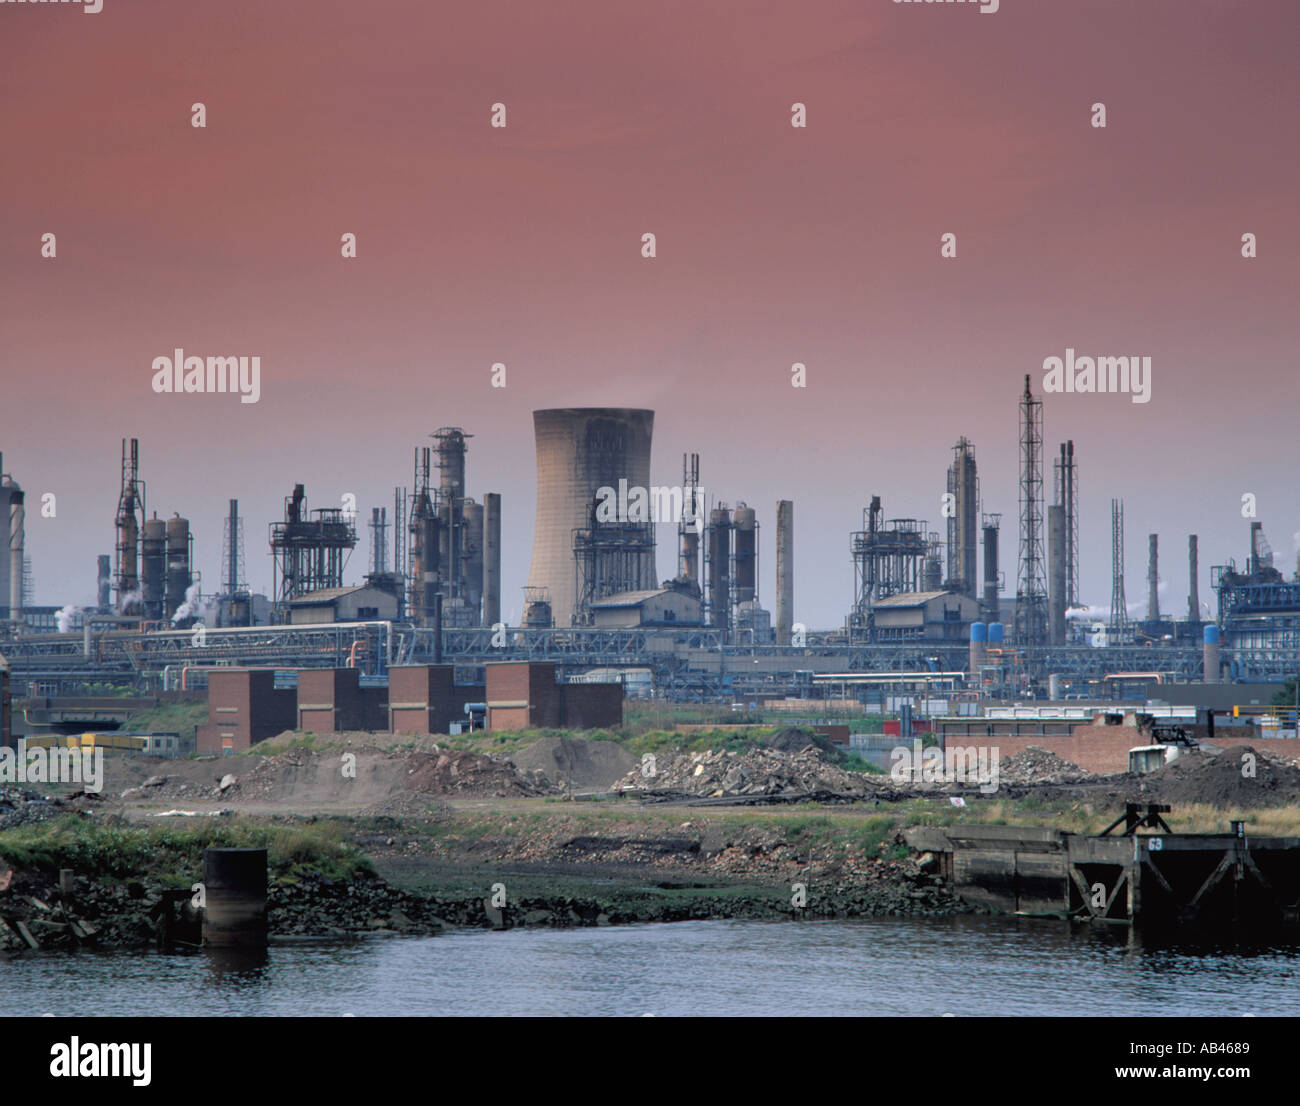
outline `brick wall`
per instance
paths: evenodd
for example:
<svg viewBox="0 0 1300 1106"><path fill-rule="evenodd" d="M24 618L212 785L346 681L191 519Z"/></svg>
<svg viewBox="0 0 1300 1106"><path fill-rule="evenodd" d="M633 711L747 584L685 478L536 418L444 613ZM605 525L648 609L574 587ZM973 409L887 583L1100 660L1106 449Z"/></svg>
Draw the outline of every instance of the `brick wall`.
<svg viewBox="0 0 1300 1106"><path fill-rule="evenodd" d="M209 717L207 725L198 727L196 745L199 753L222 753L226 748L237 751L296 727L296 693L291 689L276 690L273 669L228 669L209 673L208 702Z"/></svg>
<svg viewBox="0 0 1300 1106"><path fill-rule="evenodd" d="M1077 726L1070 736L993 735L947 736L945 742L946 747L969 746L996 748L1001 761L1032 746L1046 749L1088 771L1100 774L1128 772L1128 752L1133 747L1150 744L1150 739L1135 728L1127 726L1098 726L1085 724ZM1226 735L1219 729L1212 744L1228 748L1248 745L1258 750L1286 757L1300 757L1300 739L1264 739L1254 735Z"/></svg>
<svg viewBox="0 0 1300 1106"><path fill-rule="evenodd" d="M583 729L610 728L623 725L623 688L621 684L560 684L562 695L562 724L564 728Z"/></svg>
<svg viewBox="0 0 1300 1106"><path fill-rule="evenodd" d="M363 729L363 710L358 670L354 668L332 668L328 669L299 669L298 674L297 707L297 728L314 732L337 732Z"/></svg>

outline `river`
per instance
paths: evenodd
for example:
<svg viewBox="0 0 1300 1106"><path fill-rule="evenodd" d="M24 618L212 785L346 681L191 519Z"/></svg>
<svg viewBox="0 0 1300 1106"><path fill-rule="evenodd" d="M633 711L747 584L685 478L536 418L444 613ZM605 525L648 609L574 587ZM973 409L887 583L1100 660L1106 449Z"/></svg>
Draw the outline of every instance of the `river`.
<svg viewBox="0 0 1300 1106"><path fill-rule="evenodd" d="M1130 942L1126 931L1073 931L1064 923L983 917L802 922L713 921L597 928L454 932L431 938L376 937L354 942L310 941L274 946L253 963L232 962L216 954L33 954L0 964L0 1015L333 1016L507 1015L686 1016L694 1015L1047 1016L1300 1016L1300 947L1146 947Z"/></svg>

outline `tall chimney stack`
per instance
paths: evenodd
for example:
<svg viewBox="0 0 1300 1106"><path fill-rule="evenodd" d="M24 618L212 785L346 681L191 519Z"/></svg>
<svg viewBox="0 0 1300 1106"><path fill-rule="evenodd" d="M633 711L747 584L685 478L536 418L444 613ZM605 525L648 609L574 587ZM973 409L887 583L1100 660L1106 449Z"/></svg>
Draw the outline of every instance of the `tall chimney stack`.
<svg viewBox="0 0 1300 1106"><path fill-rule="evenodd" d="M793 619L792 614L793 598L793 500L780 500L777 505L776 562L776 586L777 594L776 617L776 641L778 645L791 646Z"/></svg>

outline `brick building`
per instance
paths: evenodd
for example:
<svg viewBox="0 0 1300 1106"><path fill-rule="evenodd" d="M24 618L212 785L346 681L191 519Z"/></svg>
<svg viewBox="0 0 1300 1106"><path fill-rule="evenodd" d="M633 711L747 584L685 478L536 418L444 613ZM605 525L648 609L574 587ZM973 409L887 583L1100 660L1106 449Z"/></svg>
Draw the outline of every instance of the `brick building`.
<svg viewBox="0 0 1300 1106"><path fill-rule="evenodd" d="M237 752L284 731L295 729L297 693L292 689L278 689L274 687L275 669L230 669L211 670L208 679L208 724L197 727L196 744L199 753Z"/></svg>

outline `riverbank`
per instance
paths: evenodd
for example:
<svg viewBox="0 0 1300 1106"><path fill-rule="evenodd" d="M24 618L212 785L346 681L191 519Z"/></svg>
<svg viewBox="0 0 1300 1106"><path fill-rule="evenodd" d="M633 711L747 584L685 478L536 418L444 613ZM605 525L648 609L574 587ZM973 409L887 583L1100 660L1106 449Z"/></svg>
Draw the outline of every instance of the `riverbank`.
<svg viewBox="0 0 1300 1106"><path fill-rule="evenodd" d="M128 948L155 945L165 932L164 916L186 920L186 894L202 877L202 853L207 846L268 848L268 926L271 937L344 936L367 933L434 934L449 928L560 927L708 919L838 918L954 914L971 910L949 893L930 859L896 843L892 817L866 818L847 836L828 816L802 810L686 819L662 809L574 814L570 809L459 809L424 817L375 818L226 815L147 825L110 814L67 812L0 833L0 874L12 872L0 899L0 947L11 954L31 948Z"/></svg>

